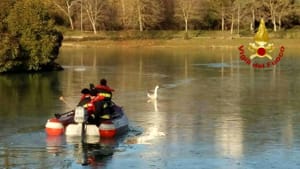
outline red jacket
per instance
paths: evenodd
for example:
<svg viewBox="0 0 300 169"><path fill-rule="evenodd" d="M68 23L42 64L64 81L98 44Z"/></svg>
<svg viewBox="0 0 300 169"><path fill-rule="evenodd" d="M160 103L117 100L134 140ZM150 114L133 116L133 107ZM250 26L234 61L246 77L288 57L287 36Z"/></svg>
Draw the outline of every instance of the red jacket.
<svg viewBox="0 0 300 169"><path fill-rule="evenodd" d="M98 85L97 84L96 89L98 93L98 95L103 96L104 96L104 99L107 100L111 100L112 98L112 92L115 90L109 87L110 86L102 85Z"/></svg>
<svg viewBox="0 0 300 169"><path fill-rule="evenodd" d="M109 92L113 92L115 90L113 89L108 86L100 85L98 85L94 88L98 89L105 90Z"/></svg>
<svg viewBox="0 0 300 169"><path fill-rule="evenodd" d="M82 94L81 98L80 99L81 102L82 100L91 96L90 94Z"/></svg>
<svg viewBox="0 0 300 169"><path fill-rule="evenodd" d="M87 108L88 114L91 114L95 112L95 104L94 103L98 101L104 100L105 97L103 96L98 95L91 98L93 99L87 104Z"/></svg>

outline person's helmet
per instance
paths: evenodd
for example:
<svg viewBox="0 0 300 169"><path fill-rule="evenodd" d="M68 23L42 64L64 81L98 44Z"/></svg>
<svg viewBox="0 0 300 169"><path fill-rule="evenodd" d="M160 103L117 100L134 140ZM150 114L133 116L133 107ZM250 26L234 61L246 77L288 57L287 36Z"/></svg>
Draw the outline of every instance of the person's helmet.
<svg viewBox="0 0 300 169"><path fill-rule="evenodd" d="M86 88L85 88L81 90L81 93L84 94L90 94L90 90Z"/></svg>
<svg viewBox="0 0 300 169"><path fill-rule="evenodd" d="M100 82L100 84L106 86L107 84L107 80L105 79L101 79Z"/></svg>
<svg viewBox="0 0 300 169"><path fill-rule="evenodd" d="M97 90L96 89L92 89L90 92L91 96L97 96L98 94Z"/></svg>

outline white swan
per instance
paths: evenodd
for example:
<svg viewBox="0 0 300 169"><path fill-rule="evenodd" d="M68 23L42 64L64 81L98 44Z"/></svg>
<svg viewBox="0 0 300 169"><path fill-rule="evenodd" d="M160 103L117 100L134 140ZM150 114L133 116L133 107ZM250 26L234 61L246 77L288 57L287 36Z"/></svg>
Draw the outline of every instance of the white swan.
<svg viewBox="0 0 300 169"><path fill-rule="evenodd" d="M154 100L157 99L157 91L159 87L157 84L154 90L154 93L150 94L151 93L147 93L147 95L149 98Z"/></svg>

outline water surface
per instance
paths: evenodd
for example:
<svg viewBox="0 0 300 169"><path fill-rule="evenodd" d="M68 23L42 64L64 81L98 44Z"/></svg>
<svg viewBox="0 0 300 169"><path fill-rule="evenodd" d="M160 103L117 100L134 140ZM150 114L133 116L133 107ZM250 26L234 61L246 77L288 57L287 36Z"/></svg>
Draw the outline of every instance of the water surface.
<svg viewBox="0 0 300 169"><path fill-rule="evenodd" d="M65 67L65 71L36 74L0 75L0 107L0 168L121 168L148 168L227 169L286 168L295 169L300 167L299 157L300 151L300 121L299 89L300 59L296 50L287 48L283 59L274 67L267 69L254 69L240 60L238 48L190 48L112 48L62 48L58 62ZM92 144L82 145L79 138L53 137L46 136L44 132L44 126L47 119L52 117L54 113L66 111L75 106L79 99L80 90L92 83L97 84L101 78L106 78L110 86L116 90L113 96L113 100L123 107L130 121L130 130L128 134L120 138L108 140L93 138ZM160 85L157 101L148 101L147 93L152 91L156 85ZM64 96L66 103L59 101L59 96ZM90 165L82 165L85 160L89 160Z"/></svg>

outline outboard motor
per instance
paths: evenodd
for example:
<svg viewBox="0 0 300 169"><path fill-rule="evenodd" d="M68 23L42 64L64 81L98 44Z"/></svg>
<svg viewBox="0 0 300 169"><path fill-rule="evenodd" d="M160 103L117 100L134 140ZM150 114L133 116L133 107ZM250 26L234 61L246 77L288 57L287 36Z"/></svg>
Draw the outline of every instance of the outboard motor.
<svg viewBox="0 0 300 169"><path fill-rule="evenodd" d="M96 125L86 124L87 120L87 114L86 110L82 107L81 106L77 106L75 109L74 122L77 124L69 124L66 128L66 132L64 133L68 136L81 136L83 140L85 136L99 136L100 133L98 128Z"/></svg>
<svg viewBox="0 0 300 169"><path fill-rule="evenodd" d="M80 106L78 106L78 108L77 106L75 110L74 121L77 123L83 123L87 120L87 116L85 112L86 112L84 108Z"/></svg>
<svg viewBox="0 0 300 169"><path fill-rule="evenodd" d="M86 134L85 129L85 123L87 119L87 116L86 118L85 112L86 112L84 108L80 106L77 106L75 110L74 121L77 123L81 124L81 135L82 141L83 143Z"/></svg>
<svg viewBox="0 0 300 169"><path fill-rule="evenodd" d="M75 109L74 122L78 123L76 124L69 124L66 129L66 135L75 136L84 136L85 134L85 123L87 119L86 112L84 108L80 106L77 106Z"/></svg>

